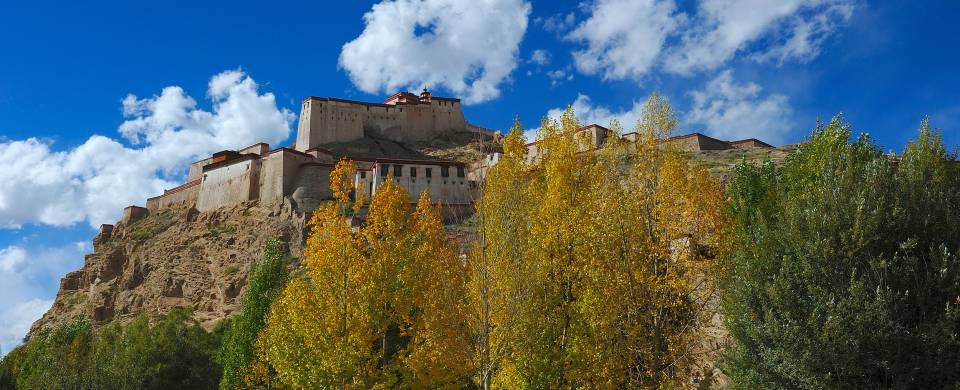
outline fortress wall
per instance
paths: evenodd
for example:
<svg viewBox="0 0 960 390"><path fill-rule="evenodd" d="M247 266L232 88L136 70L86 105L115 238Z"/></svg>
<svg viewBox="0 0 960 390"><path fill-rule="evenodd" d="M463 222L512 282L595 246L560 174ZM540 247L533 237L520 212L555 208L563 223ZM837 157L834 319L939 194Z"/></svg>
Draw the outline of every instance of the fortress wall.
<svg viewBox="0 0 960 390"><path fill-rule="evenodd" d="M257 199L259 194L260 159L255 157L242 157L211 169L205 169L197 202L197 210L202 212Z"/></svg>
<svg viewBox="0 0 960 390"><path fill-rule="evenodd" d="M269 154L261 159L261 167L259 184L260 200L261 204L276 204L282 202L283 192L282 187L283 179L282 174L283 161L282 163L283 154L274 152Z"/></svg>
<svg viewBox="0 0 960 390"><path fill-rule="evenodd" d="M699 150L723 150L730 149L731 145L727 142L705 136L697 136L692 138L697 138L699 142Z"/></svg>
<svg viewBox="0 0 960 390"><path fill-rule="evenodd" d="M187 180L187 182L193 181L202 178L202 169L203 167L212 163L213 159L214 158L210 157L193 163L190 165Z"/></svg>
<svg viewBox="0 0 960 390"><path fill-rule="evenodd" d="M284 196L288 196L292 194L299 170L302 164L314 161L314 157L291 149L281 148L270 152L263 158L259 184L260 200L262 204L274 204L282 202Z"/></svg>
<svg viewBox="0 0 960 390"><path fill-rule="evenodd" d="M366 110L361 110L363 104L309 98L303 102L295 147L298 150L303 151L322 144L352 141L363 137L363 116Z"/></svg>
<svg viewBox="0 0 960 390"><path fill-rule="evenodd" d="M299 211L306 212L312 211L319 207L321 201L325 200L332 199L332 192L329 185L329 175L334 165L326 163L306 163L299 166L296 177L293 182L291 198Z"/></svg>
<svg viewBox="0 0 960 390"><path fill-rule="evenodd" d="M162 196L155 196L157 197L148 198L146 201L146 209L151 213L153 213L159 210L159 201Z"/></svg>
<svg viewBox="0 0 960 390"><path fill-rule="evenodd" d="M446 99L433 100L428 104L402 104L394 105L358 102L328 98L309 98L303 102L295 147L296 150L303 151L323 144L348 142L360 139L365 135L384 138L400 142L425 141L448 131L470 131L458 101Z"/></svg>
<svg viewBox="0 0 960 390"><path fill-rule="evenodd" d="M238 153L243 154L256 154L261 156L266 154L269 150L269 145L261 142L261 143L254 144L242 149L238 150Z"/></svg>
<svg viewBox="0 0 960 390"><path fill-rule="evenodd" d="M661 142L660 147L665 147L674 148L678 150L687 151L700 151L700 144L696 137L677 137L675 138L667 139Z"/></svg>
<svg viewBox="0 0 960 390"><path fill-rule="evenodd" d="M199 194L201 186L200 185L202 180L198 179L186 183L177 187L164 191L164 194L147 200L147 208L151 213L174 206L187 205L191 205L196 204Z"/></svg>
<svg viewBox="0 0 960 390"><path fill-rule="evenodd" d="M403 125L402 116L405 107L374 105L366 105L361 109L363 134L378 137L392 139L391 134L401 131Z"/></svg>

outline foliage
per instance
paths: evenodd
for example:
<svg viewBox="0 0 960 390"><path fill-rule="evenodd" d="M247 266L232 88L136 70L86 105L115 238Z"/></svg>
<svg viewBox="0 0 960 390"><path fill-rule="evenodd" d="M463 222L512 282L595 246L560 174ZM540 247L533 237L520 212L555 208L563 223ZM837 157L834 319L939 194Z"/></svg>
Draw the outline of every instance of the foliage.
<svg viewBox="0 0 960 390"><path fill-rule="evenodd" d="M277 372L280 380L286 386L298 388L365 387L423 387L456 386L466 379L467 334L458 313L463 297L462 286L457 277L460 271L452 250L445 245L439 212L423 197L412 215L409 197L389 175L370 203L366 224L355 230L346 215L360 210L362 199L351 200L349 196L363 193L352 186L353 163L345 159L330 173L335 202L319 206L310 221L311 231L304 254L303 272L292 278L273 306L257 346L266 364Z"/></svg>
<svg viewBox="0 0 960 390"><path fill-rule="evenodd" d="M955 226L960 217L960 182L955 155L947 154L938 131L931 131L926 120L921 124L918 138L907 146L900 159L882 154L865 134L850 143L852 128L839 115L829 123L821 124L780 169L771 164L739 166L730 187L729 203L736 220L733 249L726 257L723 302L729 331L736 342L728 352L727 372L739 388L948 388L960 386L960 259L960 231Z"/></svg>
<svg viewBox="0 0 960 390"><path fill-rule="evenodd" d="M177 309L152 324L145 315L124 326L116 322L96 332L86 320L79 320L37 333L24 345L11 352L0 364L0 384L7 388L38 389L66 388L73 389L164 389L173 388L194 389L215 387L221 368L213 361L213 354L219 342L219 334L209 333L202 329L187 310Z"/></svg>
<svg viewBox="0 0 960 390"><path fill-rule="evenodd" d="M491 170L478 209L482 235L470 263L471 327L477 336L477 380L483 388L669 387L686 372L692 332L704 317L699 309L711 291L712 261L702 247L717 248L723 240L726 217L722 209L722 187L703 170L693 166L677 151L659 149L657 140L667 136L677 122L668 103L660 97L652 94L637 125L638 143L628 145L611 136L601 149L584 131L569 108L558 121L544 120L537 136L537 156L528 156L518 124L505 139L504 156Z"/></svg>
<svg viewBox="0 0 960 390"><path fill-rule="evenodd" d="M233 389L240 388L245 374L251 370L250 365L253 364L256 340L260 331L265 325L266 317L271 305L284 286L288 277L287 262L287 253L280 241L271 240L266 243L262 261L253 264L240 312L230 322L224 335L224 340L218 351L218 362L223 366L223 376L220 381L220 389Z"/></svg>

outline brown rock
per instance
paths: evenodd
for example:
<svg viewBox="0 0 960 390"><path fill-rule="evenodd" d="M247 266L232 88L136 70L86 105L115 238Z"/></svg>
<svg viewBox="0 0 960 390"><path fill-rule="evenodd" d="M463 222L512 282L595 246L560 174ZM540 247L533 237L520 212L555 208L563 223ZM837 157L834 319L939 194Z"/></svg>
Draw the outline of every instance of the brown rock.
<svg viewBox="0 0 960 390"><path fill-rule="evenodd" d="M193 208L170 209L147 215L133 223L119 223L112 228L109 238L104 234L98 235L94 253L87 255L82 269L70 273L63 278L55 303L43 317L32 325L30 335L42 328L69 321L78 316L88 317L97 327L114 319L129 320L143 313L165 313L175 307L190 307L204 326L211 328L223 317L237 311L246 286L247 274L251 262L260 259L266 241L274 238L283 239L291 250L298 254L302 247L304 229L300 220L278 212L278 207L263 208L250 204L200 214Z"/></svg>

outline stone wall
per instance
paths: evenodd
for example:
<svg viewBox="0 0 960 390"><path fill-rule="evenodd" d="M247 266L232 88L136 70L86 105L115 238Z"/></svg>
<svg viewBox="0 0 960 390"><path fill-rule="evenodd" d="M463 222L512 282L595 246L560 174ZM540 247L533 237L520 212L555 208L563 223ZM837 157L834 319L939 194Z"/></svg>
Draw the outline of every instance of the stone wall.
<svg viewBox="0 0 960 390"><path fill-rule="evenodd" d="M210 157L193 163L190 165L187 180L188 182L200 179L202 176L203 171L203 167L212 163L214 158Z"/></svg>
<svg viewBox="0 0 960 390"><path fill-rule="evenodd" d="M148 210L152 213L172 207L186 205L192 205L196 204L200 191L202 179L201 178L191 181L177 187L164 191L164 194L156 197L147 199L146 205Z"/></svg>
<svg viewBox="0 0 960 390"><path fill-rule="evenodd" d="M693 133L686 135L673 137L666 139L661 142L661 147L666 147L675 148L679 150L688 151L721 150L731 149L732 147L729 142L720 140L698 133Z"/></svg>
<svg viewBox="0 0 960 390"><path fill-rule="evenodd" d="M320 205L321 201L333 199L329 184L329 176L334 164L326 163L305 163L299 167L297 176L294 178L292 192L290 196L297 210L302 212L306 212L314 210Z"/></svg>
<svg viewBox="0 0 960 390"><path fill-rule="evenodd" d="M294 182L297 178L299 167L303 164L315 161L315 157L292 149L281 148L270 152L263 158L259 184L260 200L262 204L269 205L282 203L284 197L292 194L294 189Z"/></svg>
<svg viewBox="0 0 960 390"><path fill-rule="evenodd" d="M439 98L422 103L388 104L359 102L342 99L312 97L305 100L302 105L295 150L304 151L323 144L350 142L368 136L383 138L398 142L408 142L428 140L442 133L453 131L469 131L468 125L464 117L459 100Z"/></svg>
<svg viewBox="0 0 960 390"><path fill-rule="evenodd" d="M259 194L260 158L254 155L245 155L238 158L221 163L208 165L204 169L203 177L197 202L197 210L203 212L252 200L257 199Z"/></svg>

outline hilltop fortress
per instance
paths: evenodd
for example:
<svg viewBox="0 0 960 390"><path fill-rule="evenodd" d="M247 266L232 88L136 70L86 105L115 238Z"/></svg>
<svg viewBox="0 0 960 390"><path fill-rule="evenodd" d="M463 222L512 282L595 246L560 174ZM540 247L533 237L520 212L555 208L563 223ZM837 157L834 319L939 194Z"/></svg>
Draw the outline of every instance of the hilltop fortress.
<svg viewBox="0 0 960 390"><path fill-rule="evenodd" d="M477 183L483 180L488 168L500 160L500 152L487 153L477 161L457 161L431 158L413 159L390 155L352 155L341 146L368 139L392 141L400 145L427 141L450 134L474 134L478 137L497 138L495 132L467 123L458 98L433 97L425 88L420 95L402 92L390 96L381 104L334 98L308 97L303 102L294 146L271 149L269 145L260 143L236 150L225 150L190 165L186 182L146 201L146 207L132 206L125 208L121 222L125 225L144 216L175 206L187 206L203 212L247 202L268 206L279 205L300 213L308 213L330 198L329 175L337 160L344 157L355 160L357 167L355 180L371 197L392 173L393 180L415 196L426 190L434 201L442 203L445 209L465 215L471 211ZM724 141L696 133L666 139L662 142L688 151L715 150L771 146L755 139ZM579 130L593 145L601 146L615 133L594 123ZM530 159L536 158L538 150L537 142L527 144ZM635 132L622 135L626 141L636 140ZM103 225L100 232L108 234L113 225Z"/></svg>

